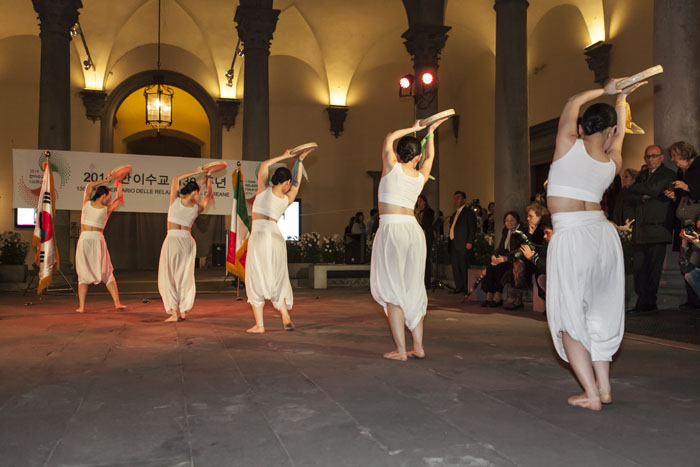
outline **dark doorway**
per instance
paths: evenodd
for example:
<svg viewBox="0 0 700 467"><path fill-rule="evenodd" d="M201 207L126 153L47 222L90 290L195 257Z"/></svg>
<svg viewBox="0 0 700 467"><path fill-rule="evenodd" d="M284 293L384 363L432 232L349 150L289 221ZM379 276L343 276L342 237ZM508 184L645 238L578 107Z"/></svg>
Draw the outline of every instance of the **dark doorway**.
<svg viewBox="0 0 700 467"><path fill-rule="evenodd" d="M556 141L559 117L530 127L530 141L531 199L537 193L543 190L543 186L548 177L549 170L553 157Z"/></svg>
<svg viewBox="0 0 700 467"><path fill-rule="evenodd" d="M201 145L193 141L188 141L181 137L173 136L161 133L157 133L154 135L148 135L127 142L127 153L132 154L155 155L167 155L185 157L201 157Z"/></svg>
<svg viewBox="0 0 700 467"><path fill-rule="evenodd" d="M158 268L161 247L167 232L167 213L147 213L121 212L117 210L112 214L104 232L105 238L109 247L113 265L116 270L154 270ZM201 157L202 142L191 136L183 133L167 130L157 134L151 129L131 136L125 141L127 145L127 153L160 156ZM211 259L213 252L212 244L225 242L225 230L224 216L203 214L197 218L192 228L192 233L197 245L197 257L206 257Z"/></svg>

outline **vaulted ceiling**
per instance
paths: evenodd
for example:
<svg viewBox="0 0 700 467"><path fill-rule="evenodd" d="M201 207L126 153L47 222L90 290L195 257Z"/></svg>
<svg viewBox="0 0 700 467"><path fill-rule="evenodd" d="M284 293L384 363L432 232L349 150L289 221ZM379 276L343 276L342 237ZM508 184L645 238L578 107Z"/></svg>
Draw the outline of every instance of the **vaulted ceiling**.
<svg viewBox="0 0 700 467"><path fill-rule="evenodd" d="M401 33L409 27L402 0L274 0L274 7L281 10L271 49L271 56L288 56L304 62L326 84L328 102L344 104L354 75L364 60L378 60L372 51L377 45L387 41L402 43ZM225 72L231 65L238 36L233 18L239 3L235 0L162 0L162 66L189 74L198 81L215 97L235 97L242 92L239 82L243 60L238 60L234 72L234 86L226 86ZM95 67L83 72L84 87L111 90L129 75L155 67L157 34L157 0L84 0L79 18ZM448 46L463 59L495 50L495 14L492 0L447 0L445 23L453 28ZM528 9L528 31L532 32L547 13L558 6L569 5L577 9L588 30L591 43L605 38L604 0L532 0ZM39 32L37 16L30 0L0 0L0 9L3 13L0 40L8 37L25 35L36 36ZM87 57L80 40L73 40L73 46L83 61Z"/></svg>

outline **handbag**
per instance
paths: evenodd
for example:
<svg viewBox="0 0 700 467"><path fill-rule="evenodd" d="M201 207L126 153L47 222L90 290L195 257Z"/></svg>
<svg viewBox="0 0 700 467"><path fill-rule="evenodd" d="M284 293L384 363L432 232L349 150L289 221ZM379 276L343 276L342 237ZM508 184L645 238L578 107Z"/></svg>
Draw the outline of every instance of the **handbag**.
<svg viewBox="0 0 700 467"><path fill-rule="evenodd" d="M698 214L700 214L700 201L694 201L687 195L682 197L676 209L676 217L682 222L688 220L694 220Z"/></svg>

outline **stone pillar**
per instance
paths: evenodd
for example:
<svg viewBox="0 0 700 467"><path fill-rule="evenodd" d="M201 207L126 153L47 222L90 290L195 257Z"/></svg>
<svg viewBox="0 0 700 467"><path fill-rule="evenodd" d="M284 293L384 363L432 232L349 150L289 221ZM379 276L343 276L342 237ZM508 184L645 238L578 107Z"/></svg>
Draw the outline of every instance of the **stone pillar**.
<svg viewBox="0 0 700 467"><path fill-rule="evenodd" d="M270 157L269 140L269 80L268 61L270 44L280 11L272 9L272 0L242 0L236 11L234 20L237 24L238 34L242 42L245 59L244 74L243 118L243 138L242 159L247 160L264 160Z"/></svg>
<svg viewBox="0 0 700 467"><path fill-rule="evenodd" d="M700 150L700 63L700 3L695 0L654 0L654 63L664 66L664 73L653 78L649 84L654 86L654 143L659 145L666 151L670 145L677 141L683 140L691 143L696 149ZM670 308L686 301L685 283L679 270L677 253L668 246L657 302L660 308ZM676 170L667 155L666 164Z"/></svg>
<svg viewBox="0 0 700 467"><path fill-rule="evenodd" d="M496 214L496 233L498 237L503 226L503 214L510 210L515 210L522 215L530 197L530 186L527 65L527 10L529 3L525 0L496 0L494 8L496 12L496 63L495 86L495 130L494 179Z"/></svg>
<svg viewBox="0 0 700 467"><path fill-rule="evenodd" d="M690 142L696 149L700 149L700 30L700 3L696 0L654 0L654 63L664 66L664 73L653 78L650 84L654 85L654 143L659 145L665 150L676 141L684 140Z"/></svg>
<svg viewBox="0 0 700 467"><path fill-rule="evenodd" d="M78 20L78 9L83 7L80 0L32 0L33 6L38 15L40 23L41 54L38 127L38 148L52 150L71 150L70 118L70 29ZM70 253L70 210L57 210L54 225L59 253L61 270L65 272L69 271L71 262Z"/></svg>
<svg viewBox="0 0 700 467"><path fill-rule="evenodd" d="M440 53L447 40L447 33L451 28L447 26L435 24L414 24L402 35L407 50L414 60L414 89L420 93L414 96L416 118L419 119L427 117L438 112L438 97L439 81L437 72ZM439 139L436 133L435 138L435 158L431 173L437 180L431 180L426 184L423 192L428 199L429 204L437 210L440 210L439 187L440 178L439 173ZM420 94L421 87L419 83L421 75L426 72L432 72L436 81L433 86L433 91L425 94ZM417 136L420 140L424 136L427 130L421 131Z"/></svg>

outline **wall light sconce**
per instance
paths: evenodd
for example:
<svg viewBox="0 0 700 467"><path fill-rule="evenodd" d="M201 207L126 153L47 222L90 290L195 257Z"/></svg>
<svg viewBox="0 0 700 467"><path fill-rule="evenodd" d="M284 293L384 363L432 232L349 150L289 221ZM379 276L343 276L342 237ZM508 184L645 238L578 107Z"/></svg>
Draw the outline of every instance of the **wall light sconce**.
<svg viewBox="0 0 700 467"><path fill-rule="evenodd" d="M602 41L598 41L584 49L584 54L590 70L594 72L594 81L604 87L605 82L609 79L610 53L612 45Z"/></svg>
<svg viewBox="0 0 700 467"><path fill-rule="evenodd" d="M84 34L79 22L79 21L71 28L70 32L71 38L73 38L79 35L81 38L84 49L87 56L87 59L83 61L83 67L87 72L91 67L95 69Z"/></svg>
<svg viewBox="0 0 700 467"><path fill-rule="evenodd" d="M216 101L219 115L222 125L226 127L227 131L229 131L231 127L235 126L235 123L239 108L240 104L240 99L219 99Z"/></svg>
<svg viewBox="0 0 700 467"><path fill-rule="evenodd" d="M86 117L94 123L96 120L101 119L102 112L104 108L107 96L105 91L101 90L83 89L80 93L86 112Z"/></svg>
<svg viewBox="0 0 700 467"><path fill-rule="evenodd" d="M330 131L334 134L337 139L344 130L344 122L346 118L349 108L348 106L334 105L329 106L325 109L328 113L330 122Z"/></svg>

